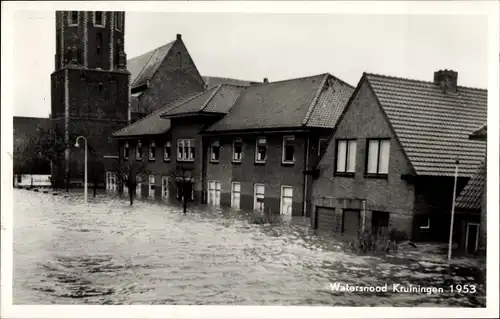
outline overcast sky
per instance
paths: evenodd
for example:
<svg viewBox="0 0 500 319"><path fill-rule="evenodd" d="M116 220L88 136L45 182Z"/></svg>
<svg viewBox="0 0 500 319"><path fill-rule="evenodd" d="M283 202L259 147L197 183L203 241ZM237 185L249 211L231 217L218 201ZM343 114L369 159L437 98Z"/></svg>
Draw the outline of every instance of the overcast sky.
<svg viewBox="0 0 500 319"><path fill-rule="evenodd" d="M459 85L487 88L488 25L485 16L402 15L276 14L224 13L160 13L126 12L125 48L129 59L175 39L177 33L181 34L191 56L202 75L217 76L259 81L266 77L273 81L328 72L355 86L364 71L431 81L435 70L447 68L457 70ZM55 12L43 11L16 12L14 38L14 116L48 117L50 111L50 75L54 68L55 38Z"/></svg>

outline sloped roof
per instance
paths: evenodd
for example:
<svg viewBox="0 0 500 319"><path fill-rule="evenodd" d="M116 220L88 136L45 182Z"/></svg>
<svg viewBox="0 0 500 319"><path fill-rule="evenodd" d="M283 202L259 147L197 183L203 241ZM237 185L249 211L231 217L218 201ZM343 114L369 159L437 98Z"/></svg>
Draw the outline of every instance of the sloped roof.
<svg viewBox="0 0 500 319"><path fill-rule="evenodd" d="M151 79L165 58L175 42L174 41L150 51L139 56L133 58L127 61L127 68L131 75L131 87L134 88L146 84L147 80Z"/></svg>
<svg viewBox="0 0 500 319"><path fill-rule="evenodd" d="M207 89L209 89L215 87L221 84L226 84L244 86L249 86L253 84L258 84L259 82L241 80L237 79L227 78L221 77L207 76L203 76L203 81L204 79Z"/></svg>
<svg viewBox="0 0 500 319"><path fill-rule="evenodd" d="M478 129L473 132L469 137L469 138L474 139L483 139L487 138L487 124L484 124Z"/></svg>
<svg viewBox="0 0 500 319"><path fill-rule="evenodd" d="M190 99L186 100L182 103L177 104L176 106L171 108L161 116L167 118L167 117L198 113L196 114L207 113L216 113L227 114L239 96L244 87L232 85L223 84L205 91L194 96Z"/></svg>
<svg viewBox="0 0 500 319"><path fill-rule="evenodd" d="M481 209L482 196L484 195L484 191L486 180L486 162L482 162L479 166L476 172L472 178L468 182L465 187L460 194L456 201L456 206L457 210L465 210L480 211Z"/></svg>
<svg viewBox="0 0 500 319"><path fill-rule="evenodd" d="M364 73L364 74L386 114L404 150L418 175L443 176L454 176L456 156L460 160L459 175L469 177L473 175L478 165L484 159L486 142L469 140L469 133L487 121L487 90L457 86L457 93L443 93L439 85L429 82Z"/></svg>
<svg viewBox="0 0 500 319"><path fill-rule="evenodd" d="M313 76L263 84L248 87L241 95L227 115L210 127L207 131L229 131L236 130L282 128L315 127L333 127L347 101L343 96L352 92L353 88L328 74L321 74Z"/></svg>
<svg viewBox="0 0 500 319"><path fill-rule="evenodd" d="M112 134L114 138L118 138L140 136L153 135L157 135L166 133L170 128L170 119L165 119L160 117L163 113L171 108L176 107L180 103L193 97L193 95L189 95L178 101L168 105L137 121Z"/></svg>

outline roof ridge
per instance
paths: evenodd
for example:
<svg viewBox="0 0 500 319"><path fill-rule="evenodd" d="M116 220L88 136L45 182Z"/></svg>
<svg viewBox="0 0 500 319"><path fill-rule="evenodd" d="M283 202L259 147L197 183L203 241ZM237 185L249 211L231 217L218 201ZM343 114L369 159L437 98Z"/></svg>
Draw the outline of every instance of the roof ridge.
<svg viewBox="0 0 500 319"><path fill-rule="evenodd" d="M303 121L302 122L302 126L306 125L310 118L321 93L325 87L328 77L329 79L329 74L325 74L320 85L317 90L306 113Z"/></svg>
<svg viewBox="0 0 500 319"><path fill-rule="evenodd" d="M257 82L257 84L253 86L255 86L268 85L273 84L286 82L291 81L299 80L316 77L323 76L329 73L319 73L321 74L317 74L308 76L304 76L296 78L292 78L278 81L271 81L267 83Z"/></svg>
<svg viewBox="0 0 500 319"><path fill-rule="evenodd" d="M172 104L170 104L161 108L146 116L126 126L112 134L113 135L119 134L122 131L131 126L144 121L163 111L164 113L165 111L164 109L169 107Z"/></svg>
<svg viewBox="0 0 500 319"><path fill-rule="evenodd" d="M377 77L381 77L391 79L403 80L407 81L423 83L428 84L436 84L432 81L429 81L417 79L401 77L374 73L367 72L363 72L363 75L373 76ZM461 85L457 85L457 88L461 88L474 90L483 91L487 91L487 89L475 87L465 86Z"/></svg>
<svg viewBox="0 0 500 319"><path fill-rule="evenodd" d="M190 101L197 97L202 96L200 95L204 94L213 89L214 88L210 88L210 89L202 91L203 92L196 93L191 96L187 97L185 100L178 102L180 103L176 105L167 111L164 112L166 113L176 109ZM174 101L173 103L168 105L169 106L176 102Z"/></svg>
<svg viewBox="0 0 500 319"><path fill-rule="evenodd" d="M222 84L218 84L220 85L216 86L214 90L207 100L204 102L200 108L200 111L202 111L207 107L209 103L215 96L220 90L222 86Z"/></svg>
<svg viewBox="0 0 500 319"><path fill-rule="evenodd" d="M158 47L153 50L146 52L145 54L152 52L150 57L146 63L145 63L141 69L141 70L137 75L134 80L135 82L135 79L140 79L140 77L148 64L150 63L152 59L159 50L168 46L172 46L175 41L172 41L164 45ZM154 69L153 75L156 73L158 68L155 71ZM167 51L167 56L171 48ZM165 59L166 55L164 58Z"/></svg>

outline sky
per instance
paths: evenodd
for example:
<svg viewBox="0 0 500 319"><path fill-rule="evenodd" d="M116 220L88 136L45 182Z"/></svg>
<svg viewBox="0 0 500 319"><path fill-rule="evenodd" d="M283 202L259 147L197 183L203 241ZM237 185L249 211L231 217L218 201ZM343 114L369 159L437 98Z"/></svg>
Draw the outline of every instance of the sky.
<svg viewBox="0 0 500 319"><path fill-rule="evenodd" d="M125 49L129 59L174 40L177 33L181 34L191 56L202 75L228 77L252 81L261 81L266 77L271 81L276 81L328 72L355 87L363 72L376 73L429 81L433 80L433 72L442 69L452 69L458 72L459 85L483 88L488 87L488 23L485 16L462 15L374 15L350 14L207 13L153 13L128 11L126 15ZM13 116L49 117L50 109L50 75L54 70L55 38L55 11L19 11L15 13L14 48L14 101Z"/></svg>

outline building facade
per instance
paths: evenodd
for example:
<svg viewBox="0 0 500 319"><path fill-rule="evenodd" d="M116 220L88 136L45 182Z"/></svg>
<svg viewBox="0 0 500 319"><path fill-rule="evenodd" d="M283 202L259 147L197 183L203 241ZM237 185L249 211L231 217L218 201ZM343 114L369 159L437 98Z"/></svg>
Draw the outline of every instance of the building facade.
<svg viewBox="0 0 500 319"><path fill-rule="evenodd" d="M454 183L455 161L460 160L457 183L457 195L461 191L482 159L485 143L468 140L469 128L477 127L486 120L486 90L458 87L456 71L436 71L433 83L371 74L364 74L335 128L325 152L316 166L318 176L313 185L314 214L312 220L312 227L332 232L354 235L361 231L392 227L403 231L414 240L447 240L449 227ZM459 241L462 235L457 226L454 238Z"/></svg>

